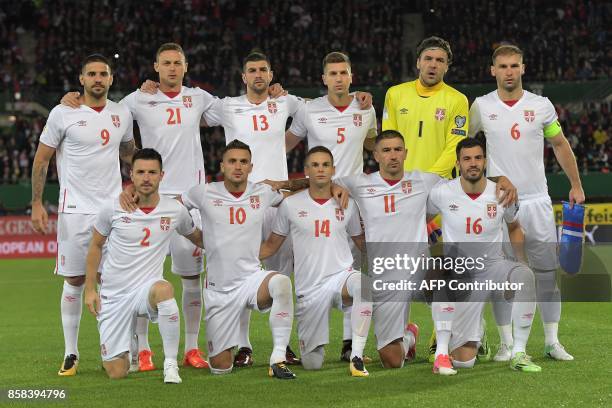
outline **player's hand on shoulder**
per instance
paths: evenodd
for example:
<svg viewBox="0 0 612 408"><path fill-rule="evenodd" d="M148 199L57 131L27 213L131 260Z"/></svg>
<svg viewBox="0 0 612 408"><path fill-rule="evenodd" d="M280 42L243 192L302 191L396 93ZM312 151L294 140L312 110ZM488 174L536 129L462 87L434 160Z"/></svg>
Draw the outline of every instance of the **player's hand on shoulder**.
<svg viewBox="0 0 612 408"><path fill-rule="evenodd" d="M84 297L85 297L85 303L88 309L93 316L98 316L100 309L100 298L98 293L95 288L93 289L86 289Z"/></svg>
<svg viewBox="0 0 612 408"><path fill-rule="evenodd" d="M270 84L268 91L270 97L273 98L277 98L281 96L285 96L288 95L288 91L284 90L281 84L279 83L275 83L271 85Z"/></svg>
<svg viewBox="0 0 612 408"><path fill-rule="evenodd" d="M373 95L368 92L358 91L355 93L355 97L359 103L360 107L360 109L364 110L369 109L372 107L373 101Z"/></svg>
<svg viewBox="0 0 612 408"><path fill-rule="evenodd" d="M48 216L47 212L42 203L32 203L32 209L31 220L33 229L39 233L46 234L46 231L48 223Z"/></svg>
<svg viewBox="0 0 612 408"><path fill-rule="evenodd" d="M349 196L349 191L341 186L334 183L333 182L331 187L332 195L337 202L340 207L344 209L348 208Z"/></svg>
<svg viewBox="0 0 612 408"><path fill-rule="evenodd" d="M498 197L498 201L503 207L507 207L516 202L518 198L517 190L515 186L512 184L508 178L504 176L500 176L497 182L496 187L496 196Z"/></svg>
<svg viewBox="0 0 612 408"><path fill-rule="evenodd" d="M83 104L84 101L82 96L81 96L80 92L76 91L74 92L69 92L64 95L60 101L61 104L67 106L71 108L79 108L81 104Z"/></svg>
<svg viewBox="0 0 612 408"><path fill-rule="evenodd" d="M127 186L122 192L119 197L119 202L122 209L130 213L134 212L138 207L137 203L138 199L137 194L136 196L134 188L131 184Z"/></svg>
<svg viewBox="0 0 612 408"><path fill-rule="evenodd" d="M150 80L146 80L141 86L140 89L141 92L149 94L156 94L158 90L160 84L158 82Z"/></svg>
<svg viewBox="0 0 612 408"><path fill-rule="evenodd" d="M273 190L278 192L279 191L284 188L284 185L282 181L276 181L267 179L262 181L261 182L261 183L269 185L272 189Z"/></svg>

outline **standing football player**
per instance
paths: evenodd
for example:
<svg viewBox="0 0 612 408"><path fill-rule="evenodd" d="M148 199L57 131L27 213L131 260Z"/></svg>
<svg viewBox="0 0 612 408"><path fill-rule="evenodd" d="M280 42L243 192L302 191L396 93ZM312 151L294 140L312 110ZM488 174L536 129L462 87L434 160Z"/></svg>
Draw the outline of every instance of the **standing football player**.
<svg viewBox="0 0 612 408"><path fill-rule="evenodd" d="M552 205L548 191L543 158L544 140L548 140L553 147L554 154L570 182L569 200L571 205L585 202L585 195L581 183L575 157L559 123L555 108L548 98L536 95L522 89L522 77L525 71L522 49L512 45L502 45L495 50L492 57L491 73L497 80L497 89L475 100L470 110L470 136L475 136L480 130L485 133L488 156L488 176L504 175L512 178L517 187L521 205L519 220L525 234L527 254L531 268L535 271L538 294L538 302L544 326L545 342L544 355L556 360L573 360L573 356L566 352L558 338L558 326L561 314L560 294L556 283L555 272L558 266L558 257L556 251L557 236ZM498 302L495 312L501 343L495 359L499 361L509 361L513 342L510 322L511 310Z"/></svg>
<svg viewBox="0 0 612 408"><path fill-rule="evenodd" d="M49 162L55 153L60 184L58 226L58 254L56 264L56 273L65 278L61 299L61 314L65 345L64 360L58 374L62 376L73 376L77 373L79 354L77 345L82 309L82 296L86 270L85 265L87 250L92 234L92 228L96 215L106 202L121 193L121 179L119 157L129 163L134 150L134 142L132 132L132 116L126 107L108 100L107 95L113 80L110 62L101 54L93 54L84 59L79 78L84 94L83 102L74 109L61 105L54 107L41 134L32 169L32 225L37 232L46 233L48 218L42 199Z"/></svg>

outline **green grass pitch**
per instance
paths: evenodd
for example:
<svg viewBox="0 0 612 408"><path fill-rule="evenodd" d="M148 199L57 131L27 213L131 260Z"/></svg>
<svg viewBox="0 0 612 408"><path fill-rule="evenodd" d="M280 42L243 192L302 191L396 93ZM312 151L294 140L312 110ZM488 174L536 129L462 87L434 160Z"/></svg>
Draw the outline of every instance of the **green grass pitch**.
<svg viewBox="0 0 612 408"><path fill-rule="evenodd" d="M557 362L543 358L543 332L538 316L527 350L544 369L539 375L511 371L506 363L478 363L473 370L462 370L454 377L434 376L426 360L426 342L432 326L428 308L421 304L413 305L411 319L420 325L422 335L418 342L417 361L398 370L381 369L371 333L366 351L375 361L368 366L370 378L350 378L347 363L339 362L342 322L341 313L334 312L324 368L318 372L308 372L296 367L297 381L281 381L267 377L267 361L272 347L266 316L253 312L251 336L255 351L255 365L251 368L235 370L230 376L215 377L205 370L181 369L182 385L163 385L161 370L130 375L126 380L109 381L101 367L95 319L84 310L79 339L80 365L77 377L62 378L57 376L63 353L59 301L62 279L52 275L53 260L0 260L0 337L1 353L0 388L62 388L68 391L68 406L106 407L153 406L258 407L355 407L457 406L608 406L612 398L611 371L607 353L612 347L612 303L564 303L560 332L561 341L577 360L570 362ZM150 336L156 366L162 367L161 341L156 325L151 325ZM488 335L492 346L497 342L497 334L488 309ZM174 284L176 295L180 300L180 283L170 272L166 262L166 275ZM205 328L201 327L200 346L205 346ZM291 339L293 348L297 350L295 330ZM0 405L19 405L3 399Z"/></svg>

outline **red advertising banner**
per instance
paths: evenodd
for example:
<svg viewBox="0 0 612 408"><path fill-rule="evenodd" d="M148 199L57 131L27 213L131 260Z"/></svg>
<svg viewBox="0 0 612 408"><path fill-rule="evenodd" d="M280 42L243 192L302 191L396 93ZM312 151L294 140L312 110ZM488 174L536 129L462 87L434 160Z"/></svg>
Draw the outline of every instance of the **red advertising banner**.
<svg viewBox="0 0 612 408"><path fill-rule="evenodd" d="M56 240L57 226L57 216L53 215L49 217L47 233L44 235L35 232L32 228L29 216L6 216L0 217L0 259L17 258L54 258L57 254L57 244Z"/></svg>

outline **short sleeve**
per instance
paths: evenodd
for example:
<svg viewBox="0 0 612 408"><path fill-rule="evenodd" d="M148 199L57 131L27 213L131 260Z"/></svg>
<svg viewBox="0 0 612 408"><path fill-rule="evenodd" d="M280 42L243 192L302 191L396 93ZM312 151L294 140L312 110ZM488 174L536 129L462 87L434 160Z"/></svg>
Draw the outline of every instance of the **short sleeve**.
<svg viewBox="0 0 612 408"><path fill-rule="evenodd" d="M356 204L352 199L349 203L349 207L348 210L350 211L349 216L350 217L347 224L347 231L350 236L357 236L362 234L363 230L361 224L360 215Z"/></svg>
<svg viewBox="0 0 612 408"><path fill-rule="evenodd" d="M516 202L510 205L504 209L504 213L503 215L505 222L509 224L517 220L518 218L518 214L520 206L519 201L516 201Z"/></svg>
<svg viewBox="0 0 612 408"><path fill-rule="evenodd" d="M102 236L109 237L112 227L112 219L114 212L113 207L109 206L104 206L97 215L94 225L95 230L99 232Z"/></svg>
<svg viewBox="0 0 612 408"><path fill-rule="evenodd" d="M396 130L398 129L395 115L395 111L394 102L393 103L391 88L387 92L385 98L384 107L382 117L382 127L383 131L391 129L392 130Z"/></svg>
<svg viewBox="0 0 612 408"><path fill-rule="evenodd" d="M137 119L136 115L137 109L137 105L136 96L138 91L134 91L123 98L119 103L122 105L126 106L131 113L134 119Z"/></svg>
<svg viewBox="0 0 612 408"><path fill-rule="evenodd" d="M127 113L128 117L127 126L125 131L122 137L121 142L124 143L129 142L134 139L133 132L133 117L129 109Z"/></svg>
<svg viewBox="0 0 612 408"><path fill-rule="evenodd" d="M287 95L287 100L289 116L294 117L297 113L306 103L304 99L300 97L293 95Z"/></svg>
<svg viewBox="0 0 612 408"><path fill-rule="evenodd" d="M186 209L190 210L196 208L201 208L202 203L204 199L206 192L206 184L200 184L193 187L186 192L181 195L181 200Z"/></svg>
<svg viewBox="0 0 612 408"><path fill-rule="evenodd" d="M469 124L468 137L475 137L478 132L482 130L481 116L478 102L477 98L473 103L470 109L469 114Z"/></svg>
<svg viewBox="0 0 612 408"><path fill-rule="evenodd" d="M296 136L300 138L306 137L307 133L307 129L305 121L306 116L307 104L302 104L297 111L293 117L293 120L290 127L289 131Z"/></svg>
<svg viewBox="0 0 612 408"><path fill-rule="evenodd" d="M223 114L224 100L214 97L214 99L208 103L208 108L203 112L203 116L208 126L223 126Z"/></svg>
<svg viewBox="0 0 612 408"><path fill-rule="evenodd" d="M176 230L179 234L185 236L189 235L195 231L195 225L186 207L178 202L176 203L180 205L177 223Z"/></svg>
<svg viewBox="0 0 612 408"><path fill-rule="evenodd" d="M286 201L281 204L276 215L272 229L272 232L278 235L288 236L290 232L290 228L288 203Z"/></svg>
<svg viewBox="0 0 612 408"><path fill-rule="evenodd" d="M266 201L270 203L269 206L274 207L278 206L283 200L285 196L281 193L273 190L269 185L265 184L262 184L266 187L265 193L266 197Z"/></svg>
<svg viewBox="0 0 612 408"><path fill-rule="evenodd" d="M61 111L61 107L57 106L51 111L46 123L40 136L39 141L50 147L56 148L60 145L65 133L63 122L63 116Z"/></svg>
<svg viewBox="0 0 612 408"><path fill-rule="evenodd" d="M378 127L376 113L374 108L373 105L370 109L373 119L371 125L369 129L370 131L368 133L368 137L376 137ZM375 132L371 132L373 130Z"/></svg>
<svg viewBox="0 0 612 408"><path fill-rule="evenodd" d="M544 98L544 110L543 115L544 113L543 126L545 127L557 121L558 117L554 106L550 101L548 98Z"/></svg>
<svg viewBox="0 0 612 408"><path fill-rule="evenodd" d="M356 184L357 179L358 175L355 175L351 176L347 176L338 178L333 181L336 184L348 190L351 195L353 195L353 191Z"/></svg>
<svg viewBox="0 0 612 408"><path fill-rule="evenodd" d="M442 177L437 174L433 173L422 173L422 177L424 182L425 188L427 192L430 192L440 181L444 180Z"/></svg>
<svg viewBox="0 0 612 408"><path fill-rule="evenodd" d="M439 214L441 211L440 207L441 205L441 200L442 182L441 184L432 188L428 196L427 203L427 211L426 209L427 214Z"/></svg>

